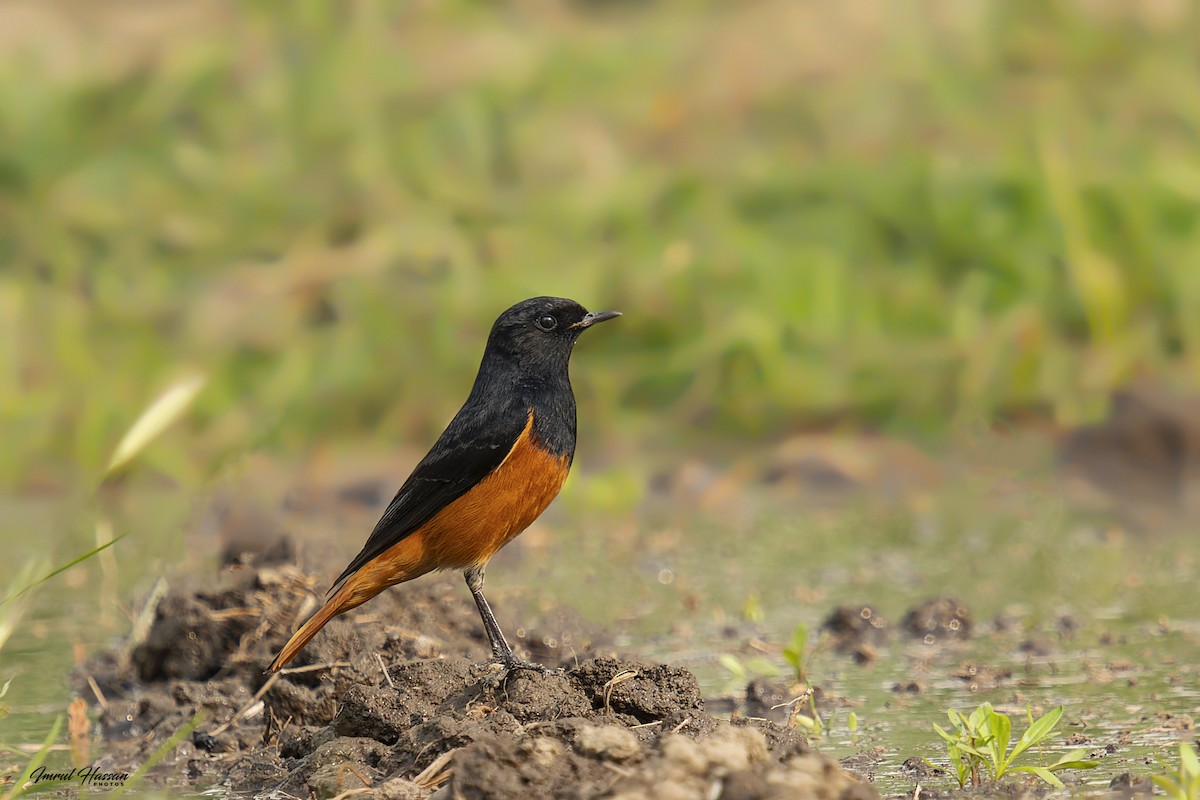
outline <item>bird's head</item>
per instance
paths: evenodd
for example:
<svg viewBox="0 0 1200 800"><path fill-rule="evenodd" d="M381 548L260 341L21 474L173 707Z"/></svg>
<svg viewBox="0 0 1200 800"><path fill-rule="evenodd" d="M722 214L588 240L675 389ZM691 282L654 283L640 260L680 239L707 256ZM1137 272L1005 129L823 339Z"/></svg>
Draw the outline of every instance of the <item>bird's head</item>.
<svg viewBox="0 0 1200 800"><path fill-rule="evenodd" d="M554 297L536 297L517 303L502 313L493 325L486 349L491 354L511 359L522 369L535 371L565 369L574 344L583 331L598 323L620 316L618 311L590 312L573 300Z"/></svg>

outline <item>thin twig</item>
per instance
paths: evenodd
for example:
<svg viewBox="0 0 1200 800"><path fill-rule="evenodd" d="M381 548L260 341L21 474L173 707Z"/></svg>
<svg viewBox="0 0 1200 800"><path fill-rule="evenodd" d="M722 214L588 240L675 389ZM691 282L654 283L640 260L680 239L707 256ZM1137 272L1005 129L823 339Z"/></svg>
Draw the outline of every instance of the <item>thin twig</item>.
<svg viewBox="0 0 1200 800"><path fill-rule="evenodd" d="M641 675L637 670L627 669L619 672L604 685L604 701L605 711L608 715L612 713L610 703L612 690L618 685Z"/></svg>
<svg viewBox="0 0 1200 800"><path fill-rule="evenodd" d="M226 722L209 732L209 736L217 736L224 732L241 719L244 714L249 711L251 707L257 704L265 693L277 683L280 677L280 673L274 673L260 688L244 706L242 707Z"/></svg>
<svg viewBox="0 0 1200 800"><path fill-rule="evenodd" d="M349 662L328 662L290 668L285 668L271 675L246 704L237 711L228 721L209 732L209 736L217 736L229 729L247 714L259 703L264 695L277 683L281 676L308 672L331 668L352 666Z"/></svg>
<svg viewBox="0 0 1200 800"><path fill-rule="evenodd" d="M371 783L357 768L354 764L348 762L342 764L338 776L339 786L342 777L347 771L351 772L359 780L363 787L367 788L371 788Z"/></svg>
<svg viewBox="0 0 1200 800"><path fill-rule="evenodd" d="M243 608L231 608L214 611L209 614L210 619L220 621L244 617L257 617L262 615L262 610L253 608L241 607Z"/></svg>
<svg viewBox="0 0 1200 800"><path fill-rule="evenodd" d="M361 787L358 788L347 790L335 796L332 800L346 800L346 798L352 797L363 794L369 793L373 791L370 787Z"/></svg>
<svg viewBox="0 0 1200 800"><path fill-rule="evenodd" d="M424 786L428 786L435 785L435 779L440 777L443 769L451 760L459 748L455 748L440 755L416 776L412 779L414 783ZM446 779L436 780L436 783L441 783Z"/></svg>
<svg viewBox="0 0 1200 800"><path fill-rule="evenodd" d="M395 685L384 662L380 653L376 652L375 656L386 681L391 689L396 689Z"/></svg>
<svg viewBox="0 0 1200 800"><path fill-rule="evenodd" d="M353 665L349 662L340 661L338 662L327 662L298 667L284 668L278 671L277 675L287 675L315 671L329 668L348 667Z"/></svg>
<svg viewBox="0 0 1200 800"><path fill-rule="evenodd" d="M89 674L87 678L87 681L97 700L102 709L108 710L109 706L108 702L104 694L96 682L93 676Z"/></svg>
<svg viewBox="0 0 1200 800"><path fill-rule="evenodd" d="M44 749L48 751L66 751L70 750L70 746L66 744L55 744L51 745L47 748L43 743L18 743L11 746L11 749L27 753L37 753Z"/></svg>

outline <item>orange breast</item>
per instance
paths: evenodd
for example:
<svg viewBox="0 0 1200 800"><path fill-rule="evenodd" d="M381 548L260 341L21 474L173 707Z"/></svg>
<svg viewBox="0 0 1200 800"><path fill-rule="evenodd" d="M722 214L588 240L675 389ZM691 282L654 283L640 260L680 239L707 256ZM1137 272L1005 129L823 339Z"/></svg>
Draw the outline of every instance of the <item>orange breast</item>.
<svg viewBox="0 0 1200 800"><path fill-rule="evenodd" d="M497 551L527 528L548 506L558 494L568 474L569 464L566 456L557 456L543 449L532 434L533 413L531 408L527 424L505 460L477 485L437 514L422 529L424 543L437 568L462 568L487 562Z"/></svg>
<svg viewBox="0 0 1200 800"><path fill-rule="evenodd" d="M505 460L474 487L441 510L420 528L363 566L348 579L338 594L342 599L338 601L345 609L360 604L388 586L413 579L434 570L459 569L485 564L497 551L527 528L555 498L568 475L569 463L566 456L556 456L541 448L532 434L533 414L531 409L527 423Z"/></svg>

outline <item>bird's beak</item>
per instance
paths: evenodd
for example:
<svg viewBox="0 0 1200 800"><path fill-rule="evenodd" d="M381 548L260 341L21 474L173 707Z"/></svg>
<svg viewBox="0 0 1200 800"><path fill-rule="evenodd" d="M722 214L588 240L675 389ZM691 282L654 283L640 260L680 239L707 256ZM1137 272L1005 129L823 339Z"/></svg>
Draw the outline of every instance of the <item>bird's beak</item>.
<svg viewBox="0 0 1200 800"><path fill-rule="evenodd" d="M617 311L606 311L602 312L587 313L582 320L570 327L581 329L587 328L595 324L609 320L621 316L621 312Z"/></svg>

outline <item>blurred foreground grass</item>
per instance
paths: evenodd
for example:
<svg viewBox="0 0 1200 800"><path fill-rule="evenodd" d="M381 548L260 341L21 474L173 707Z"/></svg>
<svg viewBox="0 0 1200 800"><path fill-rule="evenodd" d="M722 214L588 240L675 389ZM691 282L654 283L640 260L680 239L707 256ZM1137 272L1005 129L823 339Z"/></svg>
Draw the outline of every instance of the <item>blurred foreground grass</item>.
<svg viewBox="0 0 1200 800"><path fill-rule="evenodd" d="M100 474L116 440L151 398L186 374L209 376L188 425L169 433L173 445L145 453L156 469L192 483L250 449L310 449L316 441L376 435L425 443L462 400L492 318L511 301L545 292L627 312L620 324L584 341L576 378L593 428L630 434L660 423L760 435L836 416L931 431L1017 409L1041 409L1068 423L1098 414L1109 389L1146 374L1194 388L1200 372L1200 13L1187 1L995 0L988 2L552 2L270 3L37 1L0 4L0 319L0 484L32 485Z"/></svg>

